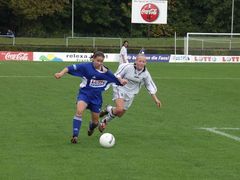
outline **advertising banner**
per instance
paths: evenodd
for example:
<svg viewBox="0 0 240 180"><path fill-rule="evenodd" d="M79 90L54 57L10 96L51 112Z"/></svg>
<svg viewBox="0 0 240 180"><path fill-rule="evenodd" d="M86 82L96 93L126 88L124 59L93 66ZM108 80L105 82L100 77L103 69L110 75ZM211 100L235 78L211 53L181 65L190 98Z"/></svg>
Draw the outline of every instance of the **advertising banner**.
<svg viewBox="0 0 240 180"><path fill-rule="evenodd" d="M91 57L94 54L92 53L76 53L68 52L70 53L60 52L34 52L34 61L38 61L59 62L63 61L68 62L89 62ZM118 62L119 60L119 54L108 53L108 55L106 52L104 62Z"/></svg>
<svg viewBox="0 0 240 180"><path fill-rule="evenodd" d="M167 24L167 1L165 0L132 0L132 13L131 22L133 23L137 23L156 24Z"/></svg>
<svg viewBox="0 0 240 180"><path fill-rule="evenodd" d="M0 61L6 61L4 60L8 61L10 60L21 61L32 61L33 59L33 54L32 52L28 52L14 51L0 51Z"/></svg>
<svg viewBox="0 0 240 180"><path fill-rule="evenodd" d="M197 63L240 63L240 56L192 56L192 62Z"/></svg>
<svg viewBox="0 0 240 180"><path fill-rule="evenodd" d="M201 56L193 55L171 55L170 60L169 62L172 63L240 63L240 56L205 56L199 55Z"/></svg>
<svg viewBox="0 0 240 180"><path fill-rule="evenodd" d="M145 54L147 61L148 62L169 62L170 56L171 55L165 54ZM134 62L136 59L137 54L128 54L128 58L129 62Z"/></svg>
<svg viewBox="0 0 240 180"><path fill-rule="evenodd" d="M192 62L191 55L171 55L170 60L169 62L172 63L188 63Z"/></svg>

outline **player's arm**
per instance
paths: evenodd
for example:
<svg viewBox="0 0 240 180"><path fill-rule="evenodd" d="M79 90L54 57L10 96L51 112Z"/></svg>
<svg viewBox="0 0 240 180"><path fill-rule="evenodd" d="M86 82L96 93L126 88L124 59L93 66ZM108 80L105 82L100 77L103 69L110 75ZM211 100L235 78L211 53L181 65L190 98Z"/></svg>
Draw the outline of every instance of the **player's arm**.
<svg viewBox="0 0 240 180"><path fill-rule="evenodd" d="M123 86L127 84L128 82L128 80L120 77L117 77L117 78L119 81Z"/></svg>
<svg viewBox="0 0 240 180"><path fill-rule="evenodd" d="M151 76L148 72L148 75L146 79L144 79L144 83L146 88L149 92L151 94L152 98L156 104L159 108L162 106L161 102L158 98L156 94L157 90L157 88L151 77Z"/></svg>
<svg viewBox="0 0 240 180"><path fill-rule="evenodd" d="M151 94L152 97L156 104L159 108L162 106L161 102L156 95L157 94Z"/></svg>
<svg viewBox="0 0 240 180"><path fill-rule="evenodd" d="M128 82L128 80L122 77L126 76L125 75L127 70L127 67L130 65L126 64L123 64L119 66L117 71L116 71L115 75L119 81L120 81L122 85L126 85Z"/></svg>
<svg viewBox="0 0 240 180"><path fill-rule="evenodd" d="M107 79L109 83L115 83L116 85L120 85L121 86L126 84L128 82L126 80L121 78L122 77L119 78L116 76L109 70L107 73L108 79Z"/></svg>
<svg viewBox="0 0 240 180"><path fill-rule="evenodd" d="M67 73L68 73L68 68L65 67L63 70L57 73L54 74L56 75L54 75L56 79L59 79Z"/></svg>

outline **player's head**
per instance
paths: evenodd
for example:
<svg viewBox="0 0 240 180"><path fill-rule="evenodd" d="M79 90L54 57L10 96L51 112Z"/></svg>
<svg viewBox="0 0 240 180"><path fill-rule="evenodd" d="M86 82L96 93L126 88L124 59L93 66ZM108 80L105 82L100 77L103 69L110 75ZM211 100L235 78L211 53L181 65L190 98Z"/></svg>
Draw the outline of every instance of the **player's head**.
<svg viewBox="0 0 240 180"><path fill-rule="evenodd" d="M124 41L122 46L128 47L128 41L126 40Z"/></svg>
<svg viewBox="0 0 240 180"><path fill-rule="evenodd" d="M143 54L138 54L135 61L135 66L137 70L141 70L144 69L145 66L147 62L146 61L146 56Z"/></svg>
<svg viewBox="0 0 240 180"><path fill-rule="evenodd" d="M92 57L93 63L95 68L98 69L103 65L103 62L105 57L104 53L100 51L96 51L96 53L95 51Z"/></svg>

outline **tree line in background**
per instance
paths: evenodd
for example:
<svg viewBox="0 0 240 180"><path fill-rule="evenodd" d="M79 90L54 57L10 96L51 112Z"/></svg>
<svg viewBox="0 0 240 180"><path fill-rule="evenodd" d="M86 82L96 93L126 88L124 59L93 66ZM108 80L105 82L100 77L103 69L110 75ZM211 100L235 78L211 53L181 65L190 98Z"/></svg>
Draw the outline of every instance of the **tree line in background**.
<svg viewBox="0 0 240 180"><path fill-rule="evenodd" d="M203 0L199 1L193 0L168 0L168 24L162 25L131 24L131 0L74 0L75 18L74 31L77 36L103 36L136 37L164 37L173 36L175 31L180 36L184 36L188 32L231 32L232 4L232 0ZM71 35L72 4L72 0L0 0L0 32L3 34L9 29L13 30L17 36L44 37L62 37L65 35ZM234 32L240 32L240 4L240 0L235 0L234 25Z"/></svg>

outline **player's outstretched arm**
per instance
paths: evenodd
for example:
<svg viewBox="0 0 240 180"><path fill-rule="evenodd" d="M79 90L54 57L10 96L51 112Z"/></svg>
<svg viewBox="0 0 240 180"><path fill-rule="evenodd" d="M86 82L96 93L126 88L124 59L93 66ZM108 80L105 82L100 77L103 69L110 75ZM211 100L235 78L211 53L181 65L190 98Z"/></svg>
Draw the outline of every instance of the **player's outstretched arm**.
<svg viewBox="0 0 240 180"><path fill-rule="evenodd" d="M157 106L160 108L162 105L161 101L160 101L156 95L157 94L153 94L151 95Z"/></svg>
<svg viewBox="0 0 240 180"><path fill-rule="evenodd" d="M116 77L121 84L123 86L127 84L128 82L128 80L121 77L123 76L117 72L121 71L119 70L121 69L120 66L123 67L123 65L120 65L119 68L115 74ZM116 74L117 74L117 75L116 76Z"/></svg>
<svg viewBox="0 0 240 180"><path fill-rule="evenodd" d="M119 81L123 86L127 84L128 82L128 80L126 79L120 78L122 77L117 77Z"/></svg>
<svg viewBox="0 0 240 180"><path fill-rule="evenodd" d="M61 72L55 73L54 75L56 79L60 79L63 75L64 77L64 73L65 75L68 71L68 68L64 68Z"/></svg>

